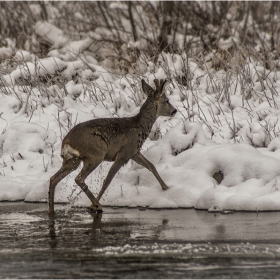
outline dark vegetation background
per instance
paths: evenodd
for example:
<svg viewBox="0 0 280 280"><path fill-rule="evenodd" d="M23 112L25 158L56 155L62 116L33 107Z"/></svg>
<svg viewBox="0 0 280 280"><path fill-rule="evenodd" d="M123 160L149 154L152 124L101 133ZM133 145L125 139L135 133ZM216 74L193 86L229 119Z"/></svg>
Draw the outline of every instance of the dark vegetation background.
<svg viewBox="0 0 280 280"><path fill-rule="evenodd" d="M280 5L278 1L261 2L257 1L215 1L209 2L197 1L167 1L161 2L139 1L108 2L96 1L66 2L62 1L52 2L35 1L31 2L14 2L0 2L0 46L7 46L7 38L14 40L14 47L30 51L43 58L51 48L53 44L36 35L35 26L37 21L48 21L64 31L73 40L78 40L87 37L90 32L94 32L100 36L94 36L94 43L91 47L96 54L99 61L111 58L112 67L127 71L135 66L135 63L141 54L156 61L160 52L180 53L184 52L203 62L207 54L215 50L215 67L227 68L231 58L236 57L241 63L249 54L263 61L268 69L273 67L273 60L279 58L279 25ZM226 51L220 48L219 40L234 39L234 44ZM40 12L36 14L33 9L36 4L40 7ZM128 42L141 42L138 44L127 45ZM178 44L178 36L183 43Z"/></svg>

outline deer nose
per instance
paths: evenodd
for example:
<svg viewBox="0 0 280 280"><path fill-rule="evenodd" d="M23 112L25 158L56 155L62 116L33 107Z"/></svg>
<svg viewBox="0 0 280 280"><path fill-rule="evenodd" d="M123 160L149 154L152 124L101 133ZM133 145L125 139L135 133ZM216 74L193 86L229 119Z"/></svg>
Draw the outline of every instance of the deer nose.
<svg viewBox="0 0 280 280"><path fill-rule="evenodd" d="M171 114L171 116L174 116L177 112L176 108Z"/></svg>

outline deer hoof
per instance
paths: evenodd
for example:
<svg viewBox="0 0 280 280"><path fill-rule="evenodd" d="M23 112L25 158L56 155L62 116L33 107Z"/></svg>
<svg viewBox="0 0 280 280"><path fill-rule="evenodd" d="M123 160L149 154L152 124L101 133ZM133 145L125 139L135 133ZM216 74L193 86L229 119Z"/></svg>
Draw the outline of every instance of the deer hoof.
<svg viewBox="0 0 280 280"><path fill-rule="evenodd" d="M162 190L168 190L169 188L170 187L164 186L162 186Z"/></svg>
<svg viewBox="0 0 280 280"><path fill-rule="evenodd" d="M89 212L96 212L100 213L103 212L102 207L100 204L96 205L92 205L94 204L91 205L89 210L91 211Z"/></svg>

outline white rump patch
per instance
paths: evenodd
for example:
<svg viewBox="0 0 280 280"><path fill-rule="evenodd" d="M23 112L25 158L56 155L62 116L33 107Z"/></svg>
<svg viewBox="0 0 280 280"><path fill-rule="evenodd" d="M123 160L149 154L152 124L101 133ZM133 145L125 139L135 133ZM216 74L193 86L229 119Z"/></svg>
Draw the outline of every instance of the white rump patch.
<svg viewBox="0 0 280 280"><path fill-rule="evenodd" d="M72 148L69 144L65 144L62 149L61 154L64 158L69 159L67 158L72 158L74 156L80 157L78 156L80 156L80 152Z"/></svg>

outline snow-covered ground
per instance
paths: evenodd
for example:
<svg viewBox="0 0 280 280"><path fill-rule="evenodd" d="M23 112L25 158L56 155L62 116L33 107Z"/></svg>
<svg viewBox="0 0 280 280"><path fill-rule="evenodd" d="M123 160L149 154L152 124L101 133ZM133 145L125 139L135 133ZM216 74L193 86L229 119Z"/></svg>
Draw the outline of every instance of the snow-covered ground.
<svg viewBox="0 0 280 280"><path fill-rule="evenodd" d="M137 113L145 98L139 84L143 77L151 86L154 78L169 78L167 94L172 105L179 110L174 118L161 117L156 122L149 137L142 148L142 152L156 167L163 179L170 188L164 192L151 172L134 163L130 162L119 171L101 200L101 204L115 206L138 206L160 208L193 207L204 210L216 206L222 209L255 211L280 210L280 140L279 136L280 72L275 68L271 71L251 58L247 60L242 71L216 71L209 62L205 67L200 67L196 61L183 55L162 54L157 64L147 60L148 69L143 75L129 74L116 74L108 70L94 58L94 54L83 52L91 42L91 38L73 42L60 31L51 26L39 23L36 31L56 43L55 47L46 58L39 58L29 52L18 50L12 59L18 63L0 78L0 200L47 201L49 178L61 167L60 148L62 139L75 124L95 118L132 116ZM55 202L68 202L76 205L89 206L90 202L74 181L79 169L60 182L56 189ZM111 163L104 162L86 180L93 193L97 195ZM182 77L184 70L183 60L187 61L190 74L186 85L178 82L178 77ZM63 49L56 49L63 41ZM8 47L1 52L9 52Z"/></svg>

